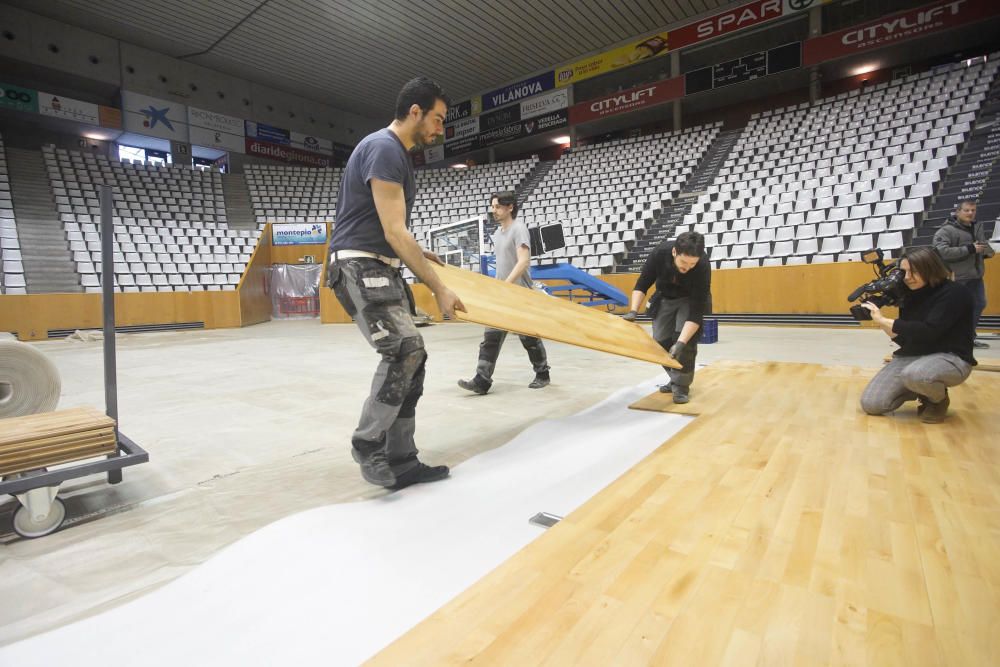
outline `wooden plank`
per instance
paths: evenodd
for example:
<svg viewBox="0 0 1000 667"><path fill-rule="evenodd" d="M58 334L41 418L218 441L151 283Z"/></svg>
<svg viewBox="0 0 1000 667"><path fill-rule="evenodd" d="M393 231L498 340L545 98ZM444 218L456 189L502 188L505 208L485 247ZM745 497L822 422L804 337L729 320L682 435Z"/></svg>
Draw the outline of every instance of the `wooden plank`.
<svg viewBox="0 0 1000 667"><path fill-rule="evenodd" d="M113 427L115 421L93 408L82 407L11 418L0 419L0 446L55 435Z"/></svg>
<svg viewBox="0 0 1000 667"><path fill-rule="evenodd" d="M435 270L445 284L457 294L467 308L467 313L457 312L459 319L513 332L650 362L673 368L681 368L679 364L637 324L628 322L619 317L595 308L584 307L537 291L527 289L469 271L450 266L434 266Z"/></svg>
<svg viewBox="0 0 1000 667"><path fill-rule="evenodd" d="M800 364L717 363L700 372L690 406L697 402L701 414L651 455L486 576L373 657L367 665L449 666L469 663L526 666L545 664L645 665L790 664L799 665L996 664L1000 584L1000 464L995 438L1000 422L1000 375L979 372L951 391L951 416L941 425L921 424L911 402L889 417L867 417L858 406L859 395L876 370ZM668 394L644 398L645 409L675 410Z"/></svg>
<svg viewBox="0 0 1000 667"><path fill-rule="evenodd" d="M7 461L22 457L43 454L47 452L54 452L69 451L75 448L84 447L95 444L107 444L116 442L114 431L108 431L89 434L75 434L67 438L52 438L36 443L29 443L14 449L6 449L0 450L0 465Z"/></svg>

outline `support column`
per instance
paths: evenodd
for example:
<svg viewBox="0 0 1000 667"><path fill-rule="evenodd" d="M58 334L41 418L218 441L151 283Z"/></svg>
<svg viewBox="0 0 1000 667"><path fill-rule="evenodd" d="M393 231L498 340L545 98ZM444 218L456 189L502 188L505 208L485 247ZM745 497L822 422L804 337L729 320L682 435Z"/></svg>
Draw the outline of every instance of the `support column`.
<svg viewBox="0 0 1000 667"><path fill-rule="evenodd" d="M809 71L809 96L810 102L815 103L820 99L822 92L821 74L818 66L812 66ZM822 33L822 7L818 5L809 10L809 38L819 37Z"/></svg>
<svg viewBox="0 0 1000 667"><path fill-rule="evenodd" d="M488 151L488 163L493 165L496 161L496 156L494 147L490 147Z"/></svg>
<svg viewBox="0 0 1000 667"><path fill-rule="evenodd" d="M683 123L682 112L682 102L680 98L671 102L673 117L673 131L681 131ZM681 76L680 51L675 51L670 54L670 73L672 79Z"/></svg>

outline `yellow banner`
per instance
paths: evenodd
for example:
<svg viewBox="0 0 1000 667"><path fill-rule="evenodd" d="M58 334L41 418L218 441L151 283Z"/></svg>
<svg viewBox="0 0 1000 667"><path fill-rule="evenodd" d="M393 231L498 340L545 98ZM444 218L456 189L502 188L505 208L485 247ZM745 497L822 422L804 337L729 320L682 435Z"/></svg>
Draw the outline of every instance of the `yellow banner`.
<svg viewBox="0 0 1000 667"><path fill-rule="evenodd" d="M668 32L661 32L639 41L601 53L579 61L559 68L555 69L556 87L562 87L625 67L646 59L668 54Z"/></svg>

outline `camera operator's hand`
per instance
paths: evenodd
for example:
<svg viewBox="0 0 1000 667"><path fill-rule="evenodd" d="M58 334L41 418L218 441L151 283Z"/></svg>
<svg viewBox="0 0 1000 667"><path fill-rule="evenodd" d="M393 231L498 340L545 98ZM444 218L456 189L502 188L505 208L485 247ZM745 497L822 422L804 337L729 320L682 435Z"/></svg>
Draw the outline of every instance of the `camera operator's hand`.
<svg viewBox="0 0 1000 667"><path fill-rule="evenodd" d="M879 307L869 302L862 302L860 305L870 311L872 315L872 320L876 323L884 319L885 319Z"/></svg>
<svg viewBox="0 0 1000 667"><path fill-rule="evenodd" d="M678 359L681 354L683 354L687 344L681 341L677 341L670 347L669 353L674 359Z"/></svg>
<svg viewBox="0 0 1000 667"><path fill-rule="evenodd" d="M622 316L622 320L623 319L629 322L634 322L637 317L637 311L631 310Z"/></svg>

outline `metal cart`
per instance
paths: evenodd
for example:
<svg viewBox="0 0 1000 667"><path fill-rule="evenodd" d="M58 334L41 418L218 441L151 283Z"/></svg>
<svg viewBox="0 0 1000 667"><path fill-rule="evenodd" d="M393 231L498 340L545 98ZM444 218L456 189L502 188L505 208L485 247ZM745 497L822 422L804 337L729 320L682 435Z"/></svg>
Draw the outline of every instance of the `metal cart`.
<svg viewBox="0 0 1000 667"><path fill-rule="evenodd" d="M52 533L62 525L66 516L65 505L58 499L59 485L68 480L106 472L109 484L121 483L123 468L148 462L149 456L146 451L118 430L114 288L113 263L107 259L113 256L112 192L109 185L100 187L102 260L102 297L104 348L104 374L106 414L116 421L115 431L117 451L103 460L84 462L50 471L45 468L7 476L0 483L0 494L13 495L21 505L13 514L13 530L24 538L36 538Z"/></svg>

